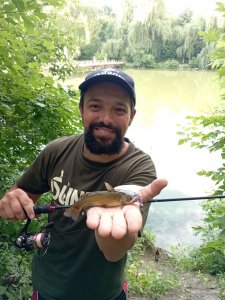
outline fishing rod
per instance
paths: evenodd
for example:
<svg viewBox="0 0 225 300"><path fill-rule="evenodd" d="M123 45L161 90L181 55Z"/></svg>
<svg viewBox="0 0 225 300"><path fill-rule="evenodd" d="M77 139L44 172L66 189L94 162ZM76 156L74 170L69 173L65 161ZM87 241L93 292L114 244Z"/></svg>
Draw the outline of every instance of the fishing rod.
<svg viewBox="0 0 225 300"><path fill-rule="evenodd" d="M211 196L207 196L191 197L176 198L172 198L156 199L151 199L146 202L167 202L184 201L201 200L218 199L220 199L225 198L225 195L215 195Z"/></svg>
<svg viewBox="0 0 225 300"><path fill-rule="evenodd" d="M41 248L47 249L50 242L51 234L49 230L55 224L52 222L46 224L42 231L38 233L32 233L28 232L28 228L31 222L31 218L27 218L27 222L20 232L15 241L15 246L21 249L25 249L26 251L30 251L34 249L34 248L39 249L43 249ZM155 203L182 201L202 200L215 199L220 199L225 198L225 195L215 195L211 196L190 197L176 198L153 199L151 199L145 202ZM65 205L59 206L52 204L44 204L40 205L35 205L34 210L35 214L49 214L57 210L63 210L68 209L71 205Z"/></svg>
<svg viewBox="0 0 225 300"><path fill-rule="evenodd" d="M155 199L154 198L147 201L148 202L155 203L162 202L166 202L185 201L203 200L216 199L221 199L225 198L225 195L214 195L210 196L205 196L191 197L173 198L165 198L159 199L161 198ZM59 206L52 204L44 204L40 205L35 205L34 208L34 212L37 214L48 214L53 212L56 210L66 209L70 208L70 205L65 205Z"/></svg>

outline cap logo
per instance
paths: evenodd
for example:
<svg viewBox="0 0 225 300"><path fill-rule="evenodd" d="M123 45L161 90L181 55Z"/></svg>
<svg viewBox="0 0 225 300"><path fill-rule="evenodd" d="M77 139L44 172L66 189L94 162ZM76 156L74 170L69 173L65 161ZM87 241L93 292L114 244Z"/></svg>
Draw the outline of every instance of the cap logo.
<svg viewBox="0 0 225 300"><path fill-rule="evenodd" d="M103 70L97 73L92 75L93 77L101 75L111 75L116 76L126 81L126 79L117 72L113 71L111 71Z"/></svg>

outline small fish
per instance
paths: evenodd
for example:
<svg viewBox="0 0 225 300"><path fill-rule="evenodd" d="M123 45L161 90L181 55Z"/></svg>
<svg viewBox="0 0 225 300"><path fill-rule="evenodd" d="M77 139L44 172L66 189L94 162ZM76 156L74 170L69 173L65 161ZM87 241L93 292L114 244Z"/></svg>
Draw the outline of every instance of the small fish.
<svg viewBox="0 0 225 300"><path fill-rule="evenodd" d="M137 193L123 190L120 190L116 191L110 184L106 183L105 184L107 191L102 191L90 192L85 194L81 196L77 202L76 202L69 208L64 212L64 216L69 217L71 217L76 221L81 214L85 212L88 208L95 207L115 207L122 206L134 203L135 201L141 202L141 198L140 197Z"/></svg>

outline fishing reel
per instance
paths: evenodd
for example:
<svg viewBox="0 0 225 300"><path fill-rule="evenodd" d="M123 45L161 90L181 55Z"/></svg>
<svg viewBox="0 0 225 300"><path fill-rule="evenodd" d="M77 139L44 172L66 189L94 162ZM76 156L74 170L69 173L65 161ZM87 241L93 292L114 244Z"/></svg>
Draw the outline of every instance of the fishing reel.
<svg viewBox="0 0 225 300"><path fill-rule="evenodd" d="M31 250L35 249L39 250L44 249L46 254L46 252L50 242L51 237L51 233L48 230L53 227L54 223L55 222L51 222L47 224L41 232L37 233L28 233L27 230L31 222L31 218L27 218L27 221L25 225L22 229L15 241L15 245L17 248L24 249L27 251L31 251ZM34 206L34 210L35 214L48 214L53 212L58 209L65 209L70 207L68 206L57 206L53 204L47 205L49 204L41 204L43 205L38 205Z"/></svg>
<svg viewBox="0 0 225 300"><path fill-rule="evenodd" d="M31 222L31 219L27 218L27 221L25 225L22 229L15 241L15 245L17 248L24 249L28 252L34 249L40 250L43 249L47 249L47 246L48 248L50 242L51 234L48 230L50 228L55 224L52 222L47 224L41 232L37 233L28 233L27 230Z"/></svg>

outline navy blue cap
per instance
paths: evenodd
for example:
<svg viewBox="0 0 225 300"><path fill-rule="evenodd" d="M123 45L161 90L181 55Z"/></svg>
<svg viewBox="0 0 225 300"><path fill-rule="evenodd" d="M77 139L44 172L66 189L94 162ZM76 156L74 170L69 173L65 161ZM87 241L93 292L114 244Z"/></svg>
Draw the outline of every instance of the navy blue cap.
<svg viewBox="0 0 225 300"><path fill-rule="evenodd" d="M85 91L87 88L93 84L101 82L112 82L117 84L124 88L128 93L132 99L135 107L136 102L136 98L134 80L127 74L121 70L119 69L113 68L109 67L111 68L107 68L93 71L88 74L83 82L79 85L79 90L80 88L81 92Z"/></svg>

